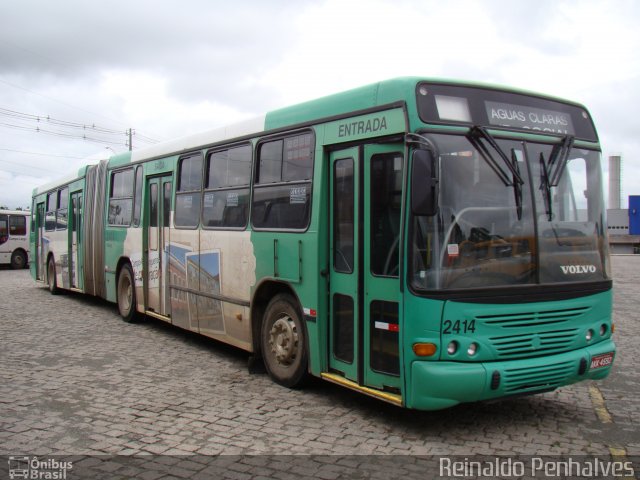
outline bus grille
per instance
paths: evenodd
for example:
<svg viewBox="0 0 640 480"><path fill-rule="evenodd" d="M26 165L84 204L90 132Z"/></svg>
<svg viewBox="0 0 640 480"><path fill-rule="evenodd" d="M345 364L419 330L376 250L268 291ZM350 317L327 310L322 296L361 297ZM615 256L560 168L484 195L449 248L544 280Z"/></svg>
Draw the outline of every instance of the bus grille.
<svg viewBox="0 0 640 480"><path fill-rule="evenodd" d="M550 390L558 387L567 383L576 370L572 362L563 362L556 364L543 366L533 367L511 368L504 371L504 389L505 393L510 394L524 393L529 391Z"/></svg>
<svg viewBox="0 0 640 480"><path fill-rule="evenodd" d="M495 352L496 358L502 360L546 355L560 353L576 348L580 331L578 327L591 307L581 307L569 309L511 314L484 316L475 316L476 322L485 325L491 333L488 339Z"/></svg>

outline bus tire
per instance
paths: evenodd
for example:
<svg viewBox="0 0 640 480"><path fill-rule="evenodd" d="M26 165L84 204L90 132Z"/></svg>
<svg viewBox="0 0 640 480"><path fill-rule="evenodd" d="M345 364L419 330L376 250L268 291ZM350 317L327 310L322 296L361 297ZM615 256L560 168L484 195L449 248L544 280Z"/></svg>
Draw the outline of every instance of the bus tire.
<svg viewBox="0 0 640 480"><path fill-rule="evenodd" d="M272 380L279 384L289 388L301 387L308 374L308 359L306 334L297 303L289 294L279 294L274 297L268 305L264 315L261 331L261 348L265 366Z"/></svg>
<svg viewBox="0 0 640 480"><path fill-rule="evenodd" d="M124 321L130 323L134 322L137 317L137 307L135 286L134 277L131 267L128 263L123 265L118 276L117 287L117 301L119 313Z"/></svg>
<svg viewBox="0 0 640 480"><path fill-rule="evenodd" d="M49 290L52 295L57 295L59 292L57 285L56 269L54 259L53 257L50 257L48 263L47 274L47 278L48 286Z"/></svg>
<svg viewBox="0 0 640 480"><path fill-rule="evenodd" d="M27 261L26 253L22 250L17 250L12 253L11 260L11 268L16 270L25 268Z"/></svg>

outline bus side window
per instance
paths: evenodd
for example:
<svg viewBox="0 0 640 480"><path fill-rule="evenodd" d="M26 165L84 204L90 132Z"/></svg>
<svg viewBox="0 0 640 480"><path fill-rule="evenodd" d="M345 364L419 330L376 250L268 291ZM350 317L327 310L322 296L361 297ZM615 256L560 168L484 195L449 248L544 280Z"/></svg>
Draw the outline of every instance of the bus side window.
<svg viewBox="0 0 640 480"><path fill-rule="evenodd" d="M51 231L55 230L56 226L56 220L57 198L57 192L52 192L47 194L46 206L45 229L47 231Z"/></svg>
<svg viewBox="0 0 640 480"><path fill-rule="evenodd" d="M30 228L31 232L35 232L36 230L36 218L37 208L35 199L34 198L32 205L30 219L31 224Z"/></svg>
<svg viewBox="0 0 640 480"><path fill-rule="evenodd" d="M252 222L253 226L260 229L283 229L302 230L306 228L309 222L313 171L313 136L310 132L264 143L259 145L256 174L253 195Z"/></svg>
<svg viewBox="0 0 640 480"><path fill-rule="evenodd" d="M150 185L150 210L149 227L158 227L158 189L157 184L154 183Z"/></svg>
<svg viewBox="0 0 640 480"><path fill-rule="evenodd" d="M72 204L71 207L72 211L71 213L72 231L76 233L76 242L80 243L81 239L81 228L82 208L82 196L81 192L76 192L72 194L71 199Z"/></svg>
<svg viewBox="0 0 640 480"><path fill-rule="evenodd" d="M143 169L141 165L136 167L135 176L135 182L134 205L133 226L139 226L141 218L142 195L143 181Z"/></svg>
<svg viewBox="0 0 640 480"><path fill-rule="evenodd" d="M377 193L371 197L371 216L370 220L371 236L371 270L374 275L389 276L397 277L399 273L399 256L400 218L402 193L403 161L402 155L397 153L374 155L371 160L371 191Z"/></svg>
<svg viewBox="0 0 640 480"><path fill-rule="evenodd" d="M68 188L65 188L58 191L58 208L56 211L56 230L67 230L68 204Z"/></svg>
<svg viewBox="0 0 640 480"><path fill-rule="evenodd" d="M133 169L129 169L113 172L111 176L111 186L109 198L109 206L108 225L127 226L131 225L132 218L134 182Z"/></svg>
<svg viewBox="0 0 640 480"><path fill-rule="evenodd" d="M164 183L163 206L163 227L170 227L170 222L171 200L171 194L172 186L171 182Z"/></svg>
<svg viewBox="0 0 640 480"><path fill-rule="evenodd" d="M9 234L12 236L26 236L26 217L21 215L11 215L9 218Z"/></svg>
<svg viewBox="0 0 640 480"><path fill-rule="evenodd" d="M247 222L249 207L249 199L250 193L249 188L251 173L252 149L251 144L209 154L207 165L207 174L203 210L203 226L218 228L245 228Z"/></svg>
<svg viewBox="0 0 640 480"><path fill-rule="evenodd" d="M202 188L203 159L201 153L196 153L189 156L182 158L179 163L179 169L178 184L176 190L176 194L174 218L175 226L178 227L195 228L199 225Z"/></svg>

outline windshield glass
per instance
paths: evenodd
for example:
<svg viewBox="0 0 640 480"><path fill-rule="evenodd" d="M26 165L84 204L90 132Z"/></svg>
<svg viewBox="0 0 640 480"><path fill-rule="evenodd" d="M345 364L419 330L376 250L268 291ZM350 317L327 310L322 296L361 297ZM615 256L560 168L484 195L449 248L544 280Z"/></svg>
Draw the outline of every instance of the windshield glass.
<svg viewBox="0 0 640 480"><path fill-rule="evenodd" d="M603 200L600 156L598 152L573 148L568 153L565 164L556 162L546 169L550 174L550 178L545 175L545 165L549 160L552 150L550 146L535 144L527 144L534 183L538 229L538 243L540 254L540 283L547 283L577 281L595 281L609 278L608 251L608 242L606 236L605 210Z"/></svg>
<svg viewBox="0 0 640 480"><path fill-rule="evenodd" d="M414 216L411 222L410 271L412 286L422 290L458 289L560 282L601 280L608 278L607 257L599 156L597 152L573 149L568 150L568 155L555 155L555 162L551 163L553 146L503 139L495 140L497 149L490 146L489 139L455 135L428 135L428 140L436 146L439 183L438 213L433 216ZM566 161L563 169L561 159Z"/></svg>

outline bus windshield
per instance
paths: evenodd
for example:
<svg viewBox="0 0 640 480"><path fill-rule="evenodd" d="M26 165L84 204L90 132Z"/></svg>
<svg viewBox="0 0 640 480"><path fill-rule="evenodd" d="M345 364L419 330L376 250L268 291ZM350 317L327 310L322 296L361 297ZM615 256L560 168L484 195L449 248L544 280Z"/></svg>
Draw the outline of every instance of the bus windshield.
<svg viewBox="0 0 640 480"><path fill-rule="evenodd" d="M564 142L565 151L559 153L560 146L521 141L457 135L434 134L426 136L435 147L439 172L438 212L433 216L414 216L411 221L410 264L411 284L417 290L440 290L576 282L590 282L610 279L599 152L571 147L571 142Z"/></svg>

